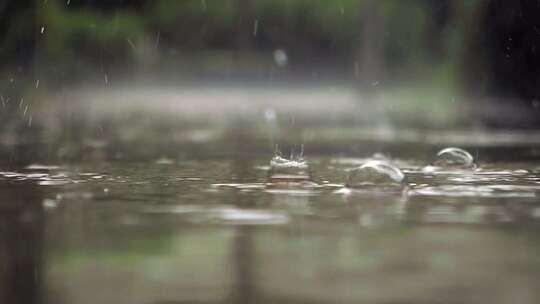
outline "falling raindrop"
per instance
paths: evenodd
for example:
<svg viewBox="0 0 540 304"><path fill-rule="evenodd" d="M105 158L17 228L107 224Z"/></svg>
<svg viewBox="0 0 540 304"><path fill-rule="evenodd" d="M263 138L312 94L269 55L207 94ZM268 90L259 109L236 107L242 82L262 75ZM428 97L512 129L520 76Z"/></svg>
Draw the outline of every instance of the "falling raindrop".
<svg viewBox="0 0 540 304"><path fill-rule="evenodd" d="M288 57L286 52L282 49L276 49L273 54L275 63L280 67L283 67L287 65L288 61Z"/></svg>
<svg viewBox="0 0 540 304"><path fill-rule="evenodd" d="M436 160L434 161L432 165L437 167L452 168L474 168L475 164L473 156L468 152L460 148L450 147L451 148L446 148L438 152Z"/></svg>
<svg viewBox="0 0 540 304"><path fill-rule="evenodd" d="M270 108L264 110L264 117L267 122L275 122L277 117L276 111L274 109Z"/></svg>
<svg viewBox="0 0 540 304"><path fill-rule="evenodd" d="M258 20L257 18L254 22L253 31L253 36L257 36L258 30Z"/></svg>
<svg viewBox="0 0 540 304"><path fill-rule="evenodd" d="M352 170L348 177L346 185L349 188L360 188L384 186L401 186L405 180L405 176L400 169L388 162L379 160L372 160Z"/></svg>

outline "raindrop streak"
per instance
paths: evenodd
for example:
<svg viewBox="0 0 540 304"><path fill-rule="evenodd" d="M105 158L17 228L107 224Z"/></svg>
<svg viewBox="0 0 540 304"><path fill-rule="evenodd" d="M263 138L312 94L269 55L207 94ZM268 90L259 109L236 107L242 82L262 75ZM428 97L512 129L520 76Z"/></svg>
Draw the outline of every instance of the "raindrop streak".
<svg viewBox="0 0 540 304"><path fill-rule="evenodd" d="M352 170L347 179L346 187L351 188L365 188L393 186L402 186L405 180L405 176L400 169L388 162L377 160L372 160Z"/></svg>
<svg viewBox="0 0 540 304"><path fill-rule="evenodd" d="M436 160L434 161L432 165L437 167L454 168L472 168L476 167L473 156L468 152L460 148L450 147L451 148L446 148L438 152Z"/></svg>
<svg viewBox="0 0 540 304"><path fill-rule="evenodd" d="M154 49L157 50L159 45L160 39L160 31L158 31L157 34L156 40L155 44Z"/></svg>
<svg viewBox="0 0 540 304"><path fill-rule="evenodd" d="M126 38L126 40L133 50L136 50L136 48L132 41L128 38L127 40Z"/></svg>

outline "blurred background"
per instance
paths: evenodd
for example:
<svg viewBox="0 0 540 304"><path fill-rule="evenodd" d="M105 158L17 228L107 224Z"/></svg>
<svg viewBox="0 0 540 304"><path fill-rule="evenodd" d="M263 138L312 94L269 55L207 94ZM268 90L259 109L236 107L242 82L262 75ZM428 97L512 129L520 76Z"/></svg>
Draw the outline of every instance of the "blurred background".
<svg viewBox="0 0 540 304"><path fill-rule="evenodd" d="M159 304L214 303L540 303L540 242L540 44L540 0L0 0L0 303L152 303ZM343 188L350 171L372 159L391 161L408 176L397 191L379 188L364 192ZM269 162L277 148L286 156L303 153L310 166L313 182L281 188L279 183L268 185ZM439 150L453 145L468 150L479 167L424 170Z"/></svg>
<svg viewBox="0 0 540 304"><path fill-rule="evenodd" d="M2 98L0 140L3 159L23 163L28 159L143 158L160 156L197 155L203 150L215 154L223 154L233 133L252 139L247 150L268 151L278 142L285 146L300 142L311 143L312 151L343 151L351 148L351 142L372 141L393 143L401 140L423 143L439 136L428 132L433 130L456 131L441 136L457 143L491 141L484 136L470 138L470 130L532 130L540 127L540 57L536 54L540 44L540 3L535 0L506 1L496 0L451 1L447 0L338 0L334 1L304 0L180 0L3 0L0 4L0 94ZM494 140L513 138L521 143L534 133L503 133Z"/></svg>

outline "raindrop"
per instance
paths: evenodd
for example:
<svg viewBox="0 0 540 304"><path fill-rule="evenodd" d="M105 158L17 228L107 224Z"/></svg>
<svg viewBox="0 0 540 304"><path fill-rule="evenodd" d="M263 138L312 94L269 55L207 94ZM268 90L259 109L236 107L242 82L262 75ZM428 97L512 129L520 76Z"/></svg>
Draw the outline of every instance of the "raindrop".
<svg viewBox="0 0 540 304"><path fill-rule="evenodd" d="M283 67L287 65L288 61L288 57L284 49L278 49L274 51L273 55L275 63L280 67Z"/></svg>
<svg viewBox="0 0 540 304"><path fill-rule="evenodd" d="M450 147L451 148L446 148L438 152L436 160L434 161L432 165L437 167L454 168L474 168L475 166L474 159L472 155L468 152L460 148Z"/></svg>
<svg viewBox="0 0 540 304"><path fill-rule="evenodd" d="M254 22L253 31L253 36L257 36L258 30L258 21L257 18Z"/></svg>
<svg viewBox="0 0 540 304"><path fill-rule="evenodd" d="M276 111L274 109L270 108L264 110L264 117L267 122L275 122L277 117Z"/></svg>
<svg viewBox="0 0 540 304"><path fill-rule="evenodd" d="M401 186L405 180L405 176L400 169L388 162L379 160L372 160L352 170L349 175L347 180L346 187L351 188L360 188L384 186Z"/></svg>

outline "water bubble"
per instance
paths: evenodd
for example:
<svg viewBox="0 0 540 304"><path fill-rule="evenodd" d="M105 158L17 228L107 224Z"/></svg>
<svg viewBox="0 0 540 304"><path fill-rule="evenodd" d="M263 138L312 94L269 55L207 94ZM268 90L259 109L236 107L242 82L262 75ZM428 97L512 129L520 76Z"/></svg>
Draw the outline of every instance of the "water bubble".
<svg viewBox="0 0 540 304"><path fill-rule="evenodd" d="M432 165L437 167L456 168L474 168L475 166L474 159L470 153L460 148L450 147L451 148L446 148L442 150L437 153L437 158Z"/></svg>
<svg viewBox="0 0 540 304"><path fill-rule="evenodd" d="M361 188L377 186L401 186L405 180L405 176L400 169L388 162L379 160L372 160L352 170L349 175L347 180L346 187L351 188Z"/></svg>

